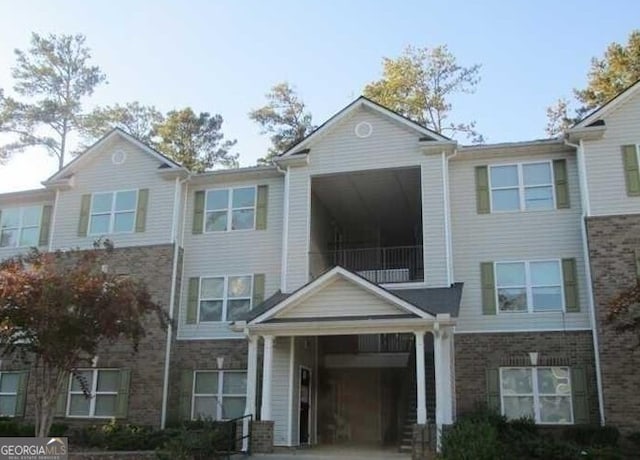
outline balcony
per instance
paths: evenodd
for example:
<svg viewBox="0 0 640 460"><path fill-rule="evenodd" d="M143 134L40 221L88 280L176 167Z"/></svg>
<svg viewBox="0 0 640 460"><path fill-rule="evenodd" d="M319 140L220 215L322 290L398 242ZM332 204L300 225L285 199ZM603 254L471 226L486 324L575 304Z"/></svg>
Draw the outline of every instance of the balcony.
<svg viewBox="0 0 640 460"><path fill-rule="evenodd" d="M373 283L381 284L400 283L422 281L424 276L423 263L423 246L396 246L394 247L381 247L335 250L310 254L310 260L312 269L311 275L314 279L328 269L338 265L355 272Z"/></svg>

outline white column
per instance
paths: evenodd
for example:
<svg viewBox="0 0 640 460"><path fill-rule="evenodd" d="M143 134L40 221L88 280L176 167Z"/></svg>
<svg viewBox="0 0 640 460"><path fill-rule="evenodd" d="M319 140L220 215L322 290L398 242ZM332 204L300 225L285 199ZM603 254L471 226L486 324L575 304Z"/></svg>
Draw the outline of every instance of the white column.
<svg viewBox="0 0 640 460"><path fill-rule="evenodd" d="M452 370L453 363L452 359L453 355L453 331L450 329L443 329L434 333L434 355L436 402L436 423L439 429L444 424L451 424L453 421L453 368Z"/></svg>
<svg viewBox="0 0 640 460"><path fill-rule="evenodd" d="M261 420L272 420L271 409L271 392L273 357L273 344L274 336L264 336L263 374L262 393Z"/></svg>
<svg viewBox="0 0 640 460"><path fill-rule="evenodd" d="M417 402L417 424L427 424L426 396L425 362L424 356L425 354L424 343L424 331L415 331L416 364L416 380Z"/></svg>
<svg viewBox="0 0 640 460"><path fill-rule="evenodd" d="M256 411L257 368L257 355L258 337L254 336L248 336L248 354L246 394L246 402L245 415L255 415ZM248 436L250 428L249 423L249 419L245 418L243 421L243 445L242 449L246 452L248 449Z"/></svg>

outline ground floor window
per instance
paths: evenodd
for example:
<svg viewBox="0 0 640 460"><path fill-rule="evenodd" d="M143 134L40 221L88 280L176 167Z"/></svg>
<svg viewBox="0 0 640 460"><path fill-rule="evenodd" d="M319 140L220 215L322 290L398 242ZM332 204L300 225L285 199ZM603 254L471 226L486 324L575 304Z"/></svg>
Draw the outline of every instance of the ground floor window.
<svg viewBox="0 0 640 460"><path fill-rule="evenodd" d="M246 371L195 371L193 386L192 419L226 420L239 417L244 414L246 398Z"/></svg>
<svg viewBox="0 0 640 460"><path fill-rule="evenodd" d="M573 424L572 393L570 371L569 367L505 367L500 369L500 389L502 413L510 419L528 417L540 424Z"/></svg>
<svg viewBox="0 0 640 460"><path fill-rule="evenodd" d="M0 372L0 416L8 416L12 417L16 415L16 409L18 398L18 394L20 382L20 373L16 372Z"/></svg>
<svg viewBox="0 0 640 460"><path fill-rule="evenodd" d="M108 418L113 417L117 415L117 408L119 391L121 384L121 371L118 369L85 369L76 371L76 375L71 375L70 379L67 408L67 416L72 417L85 417ZM90 393L90 397L85 396L85 389Z"/></svg>

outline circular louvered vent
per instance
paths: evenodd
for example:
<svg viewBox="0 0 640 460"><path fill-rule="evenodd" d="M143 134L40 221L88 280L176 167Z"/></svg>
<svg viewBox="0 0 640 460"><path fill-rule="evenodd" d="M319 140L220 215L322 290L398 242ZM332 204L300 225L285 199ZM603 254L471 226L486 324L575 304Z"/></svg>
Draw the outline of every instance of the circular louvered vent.
<svg viewBox="0 0 640 460"><path fill-rule="evenodd" d="M355 127L355 135L360 138L365 138L369 137L372 133L373 129L372 125L368 122L359 122Z"/></svg>

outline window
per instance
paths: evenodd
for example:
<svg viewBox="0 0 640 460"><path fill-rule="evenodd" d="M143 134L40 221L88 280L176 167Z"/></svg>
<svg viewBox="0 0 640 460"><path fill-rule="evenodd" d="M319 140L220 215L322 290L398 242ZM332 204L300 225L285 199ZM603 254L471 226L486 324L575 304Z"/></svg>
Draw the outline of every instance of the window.
<svg viewBox="0 0 640 460"><path fill-rule="evenodd" d="M570 370L566 367L539 367L533 368L527 367L515 368L500 368L500 388L502 413L510 419L529 417L537 423L552 424L573 424L573 413L571 392Z"/></svg>
<svg viewBox="0 0 640 460"><path fill-rule="evenodd" d="M206 193L205 216L205 232L211 232L233 230L255 229L256 187L244 187L242 188L208 190Z"/></svg>
<svg viewBox="0 0 640 460"><path fill-rule="evenodd" d="M491 208L492 212L527 210L543 210L554 209L554 189L551 162L540 162L509 165L490 166L490 172Z"/></svg>
<svg viewBox="0 0 640 460"><path fill-rule="evenodd" d="M132 232L134 229L138 196L137 190L125 191L99 193L95 193L92 195L89 231L90 235L99 235L113 233L123 233Z"/></svg>
<svg viewBox="0 0 640 460"><path fill-rule="evenodd" d="M16 412L18 393L20 382L20 374L16 372L2 372L0 375L0 416L15 416Z"/></svg>
<svg viewBox="0 0 640 460"><path fill-rule="evenodd" d="M70 417L85 417L110 418L116 416L116 407L118 396L118 391L120 384L120 371L116 369L90 369L78 371L80 378L86 385L91 397L87 398L84 393L79 378L72 375L70 383L67 407L67 415Z"/></svg>
<svg viewBox="0 0 640 460"><path fill-rule="evenodd" d="M221 277L201 278L200 283L199 306L199 322L232 321L237 318L242 314L250 310L251 304L253 285L253 276L249 275L243 275L241 276L231 276Z"/></svg>
<svg viewBox="0 0 640 460"><path fill-rule="evenodd" d="M561 269L559 259L549 261L511 262L495 262L496 289L499 312L534 312L563 310L564 304Z"/></svg>
<svg viewBox="0 0 640 460"><path fill-rule="evenodd" d="M40 227L42 211L42 206L33 206L31 207L11 208L3 209L0 218L0 247L25 247L38 246L39 242Z"/></svg>
<svg viewBox="0 0 640 460"><path fill-rule="evenodd" d="M194 376L192 411L192 419L204 419L223 420L236 418L244 415L246 396L246 381L247 377L245 371L195 371Z"/></svg>

